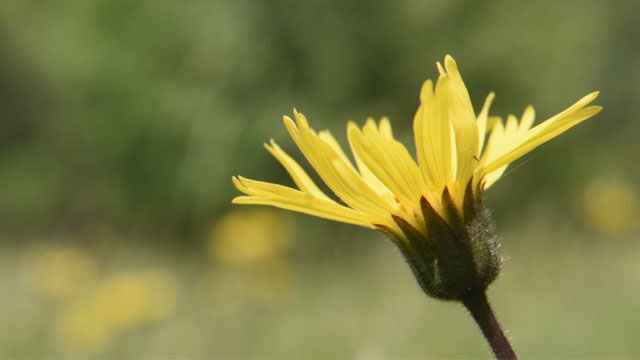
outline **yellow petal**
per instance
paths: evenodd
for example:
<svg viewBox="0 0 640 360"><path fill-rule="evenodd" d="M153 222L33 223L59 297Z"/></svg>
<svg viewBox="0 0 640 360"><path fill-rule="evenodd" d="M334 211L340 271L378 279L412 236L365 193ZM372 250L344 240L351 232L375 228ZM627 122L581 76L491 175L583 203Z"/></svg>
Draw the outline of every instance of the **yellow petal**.
<svg viewBox="0 0 640 360"><path fill-rule="evenodd" d="M317 186L313 181L297 162L293 159L276 144L274 140L270 140L270 145L264 144L265 148L282 164L290 175L297 186L303 191L313 195L318 198L330 200Z"/></svg>
<svg viewBox="0 0 640 360"><path fill-rule="evenodd" d="M495 160L488 162L485 169L485 173L489 173L517 159L543 143L559 135L570 128L600 112L602 108L599 106L592 106L584 107L596 97L598 93L593 93L584 97L566 110L562 112L531 129L523 136L523 139L509 149L504 150Z"/></svg>
<svg viewBox="0 0 640 360"><path fill-rule="evenodd" d="M337 141L329 131L325 130L318 132L318 136L330 145L337 154L343 159L344 163L350 165L348 166L352 166L351 162Z"/></svg>
<svg viewBox="0 0 640 360"><path fill-rule="evenodd" d="M378 129L378 126L374 118L372 117L368 117L366 120L365 126L366 126L373 128L377 133Z"/></svg>
<svg viewBox="0 0 640 360"><path fill-rule="evenodd" d="M364 163L354 148L352 143L350 141L350 147L357 166L359 172L363 178L377 193L386 198L390 201L394 201L394 196L392 192L378 179ZM357 127L353 122L349 122L347 126L347 134L350 127Z"/></svg>
<svg viewBox="0 0 640 360"><path fill-rule="evenodd" d="M497 117L493 117L493 123L491 128L491 132L485 146L483 154L477 167L480 171L484 170L484 165L493 158L494 158L496 153L499 152L504 143L504 127L501 118ZM483 174L487 174L484 171Z"/></svg>
<svg viewBox="0 0 640 360"><path fill-rule="evenodd" d="M489 116L488 118L486 132L488 133L492 130L495 123L499 121L500 122L502 122L502 118L499 116Z"/></svg>
<svg viewBox="0 0 640 360"><path fill-rule="evenodd" d="M231 203L238 204L245 204L268 205L280 208L299 212L332 220L373 228L372 223L380 220L366 215L330 200L322 199L315 197L311 194L280 185L252 180L240 177L238 178L234 177L233 181L236 187L241 191L252 196L239 196L233 199Z"/></svg>
<svg viewBox="0 0 640 360"><path fill-rule="evenodd" d="M394 210L395 204L391 204L368 185L349 162L333 148L331 144L321 138L310 128L304 115L294 111L298 126L288 117L284 117L284 123L294 141L322 179L339 198L352 208L371 215L379 216Z"/></svg>
<svg viewBox="0 0 640 360"><path fill-rule="evenodd" d="M429 144L425 141L425 123L427 118L426 113L426 106L433 106L433 84L430 79L425 81L421 89L420 96L421 103L414 117L413 125L414 131L415 143L418 162L425 183L429 189L437 189L437 186L430 168L428 153L430 150Z"/></svg>
<svg viewBox="0 0 640 360"><path fill-rule="evenodd" d="M369 124L365 125L362 132L352 123L348 128L348 138L354 152L374 175L405 204L412 205L417 204L425 187L419 168L403 145L397 141L386 138L377 132L375 128Z"/></svg>
<svg viewBox="0 0 640 360"><path fill-rule="evenodd" d="M478 166L480 169L485 164L493 161L503 154L516 146L522 142L527 132L533 123L535 115L533 108L529 105L525 110L519 123L513 114L507 118L507 127L503 126L499 118L494 120L491 136L481 160ZM487 189L497 181L505 172L508 165L505 165L484 175L484 188Z"/></svg>
<svg viewBox="0 0 640 360"><path fill-rule="evenodd" d="M430 95L429 88L430 82L426 83L421 94L423 100L416 115L416 119L419 123L415 126L422 129L422 142L424 160L424 164L421 164L425 181L433 183L433 191L438 192L442 190L444 186L453 180L451 132L451 125L447 116L445 116L446 112L442 89L443 84L446 75L441 75L436 84L434 93Z"/></svg>
<svg viewBox="0 0 640 360"><path fill-rule="evenodd" d="M518 133L522 135L526 134L526 132L530 129L533 124L535 117L535 113L534 109L530 104L525 110L521 118L520 123L518 129Z"/></svg>
<svg viewBox="0 0 640 360"><path fill-rule="evenodd" d="M497 169L490 173L488 173L485 177L484 189L487 189L500 179L506 170L508 165L505 165L500 168Z"/></svg>
<svg viewBox="0 0 640 360"><path fill-rule="evenodd" d="M518 120L516 116L512 114L508 114L505 126L505 134L507 134L511 137L515 137L517 133L518 124Z"/></svg>
<svg viewBox="0 0 640 360"><path fill-rule="evenodd" d="M452 57L448 55L445 58L445 69L447 73L446 80L443 84L443 89L446 102L447 111L443 115L448 116L455 133L455 144L457 159L456 180L461 183L466 183L471 176L475 167L477 161L476 159L479 154L478 149L478 128L471 101L465 85L458 70L457 65Z"/></svg>
<svg viewBox="0 0 640 360"><path fill-rule="evenodd" d="M493 91L487 96L481 111L478 115L477 119L478 129L478 149L477 154L479 155L482 151L486 137L487 127L489 109L495 97L495 93Z"/></svg>
<svg viewBox="0 0 640 360"><path fill-rule="evenodd" d="M491 134L491 145L487 143L487 147L484 152L480 165L492 162L507 151L508 151L521 143L526 133L527 128L518 124L518 119L513 115L511 114L507 117L506 126L503 126L501 119L495 119L494 122ZM531 114L530 112L528 113L525 110L525 114Z"/></svg>
<svg viewBox="0 0 640 360"><path fill-rule="evenodd" d="M543 131L546 127L551 125L562 119L566 119L577 112L585 107L594 100L599 94L598 90L589 94L585 96L580 99L575 103L568 108L561 112L546 120L540 124L531 129L531 132L527 135L532 137L537 135L537 132Z"/></svg>
<svg viewBox="0 0 640 360"><path fill-rule="evenodd" d="M386 117L382 117L379 124L379 132L382 137L386 139L392 140L394 139L390 122L388 118Z"/></svg>

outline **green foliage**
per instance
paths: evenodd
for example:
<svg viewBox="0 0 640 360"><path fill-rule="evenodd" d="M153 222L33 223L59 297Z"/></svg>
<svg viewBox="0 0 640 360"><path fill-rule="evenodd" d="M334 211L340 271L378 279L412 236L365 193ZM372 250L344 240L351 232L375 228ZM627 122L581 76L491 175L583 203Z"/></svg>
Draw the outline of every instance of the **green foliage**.
<svg viewBox="0 0 640 360"><path fill-rule="evenodd" d="M634 87L618 86L610 64L633 66L638 47L628 46L621 55L616 41L624 42L633 21L624 7L611 8L599 2L565 3L536 3L515 5L508 2L380 2L376 4L280 1L199 2L188 4L148 1L65 1L59 2L5 1L0 19L2 59L0 63L1 168L13 173L13 163L26 161L22 167L35 167L39 158L48 157L49 165L35 181L49 201L33 202L19 192L0 204L3 227L15 231L48 231L63 218L89 213L128 228L132 222L150 232L159 217L167 225L162 229L174 234L189 233L228 206L231 188L229 176L240 173L260 178L284 178L284 174L262 150L258 144L273 136L290 148L279 119L295 105L305 111L316 126L330 128L341 138L342 124L350 118L360 122L368 116L389 115L400 138L410 138L410 124L417 101L417 89L425 78L434 77L433 62L449 52L459 59L476 107L490 90L497 90L496 113L505 116L507 111L520 112L529 100L537 105L539 120L563 107L588 90L601 89L606 110L617 115L616 124L629 131L634 122L614 107L620 93L633 100ZM591 170L577 167L580 159L594 156L595 150L583 142L611 122L597 119L550 150L541 149L529 157L536 164L519 169L519 186L527 186L533 195L543 191L560 197ZM15 202L41 217L36 228L10 215ZM629 137L617 142L619 132L610 131L592 141L607 147L631 146ZM548 177L530 177L535 166L548 168ZM615 162L609 171L623 171L623 163ZM14 174L9 189L24 181ZM519 200L532 199L522 191ZM553 170L559 162L571 164ZM31 161L21 153L34 154ZM580 151L568 152L581 144Z"/></svg>

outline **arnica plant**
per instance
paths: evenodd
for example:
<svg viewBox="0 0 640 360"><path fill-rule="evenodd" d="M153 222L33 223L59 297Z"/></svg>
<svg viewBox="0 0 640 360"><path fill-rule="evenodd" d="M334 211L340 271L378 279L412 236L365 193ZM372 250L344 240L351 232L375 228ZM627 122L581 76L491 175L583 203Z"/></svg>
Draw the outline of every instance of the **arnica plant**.
<svg viewBox="0 0 640 360"><path fill-rule="evenodd" d="M293 140L320 177L340 201L324 193L301 167L273 141L264 146L285 167L298 189L239 177L232 178L235 186L246 195L234 198L232 203L268 205L338 221L376 229L387 235L398 247L411 267L421 288L431 297L462 302L479 325L497 357L501 359L512 359L516 356L494 315L484 292L500 272L501 260L498 240L493 231L492 222L483 203L483 193L499 179L509 164L544 143L601 111L601 106L588 106L599 94L591 92L563 111L535 126L533 107L527 107L519 120L511 114L504 123L500 118L488 116L494 93L488 95L480 112L476 115L455 61L451 56L445 56L444 66L437 62L439 76L435 84L430 79L425 82L420 93L420 103L413 121L417 159L417 164L404 145L394 139L389 119L382 118L378 123L370 118L362 128L351 122L347 126L347 135L355 165L328 131L314 132L303 114L294 110L295 121L285 115L284 123Z"/></svg>

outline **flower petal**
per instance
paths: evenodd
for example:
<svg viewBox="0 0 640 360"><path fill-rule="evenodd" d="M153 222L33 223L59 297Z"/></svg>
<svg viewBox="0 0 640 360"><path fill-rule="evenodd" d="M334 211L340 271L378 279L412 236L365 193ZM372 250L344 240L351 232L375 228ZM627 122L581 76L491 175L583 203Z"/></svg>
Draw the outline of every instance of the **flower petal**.
<svg viewBox="0 0 640 360"><path fill-rule="evenodd" d="M394 201L394 195L374 174L365 164L360 157L358 153L354 148L352 143L350 141L350 147L354 158L359 172L363 178L377 193L386 198L390 201ZM347 126L347 134L351 126L357 126L353 123L349 122ZM388 136L391 130L389 123L389 128L387 134ZM375 122L372 118L373 126L375 126Z"/></svg>
<svg viewBox="0 0 640 360"><path fill-rule="evenodd" d="M499 117L494 117L494 119L491 132L488 139L481 159L478 165L478 168L482 169L484 164L490 159L492 155L499 151L504 146L506 137L505 134L505 130L502 121ZM490 173L485 173L484 178L484 188L487 189L500 178L506 169L506 165ZM478 179L483 178L480 175Z"/></svg>
<svg viewBox="0 0 640 360"><path fill-rule="evenodd" d="M245 204L268 205L280 208L299 212L328 219L357 225L372 228L374 222L379 222L382 220L363 214L358 211L339 204L334 201L317 198L311 194L287 187L281 185L252 180L240 177L233 177L233 183L239 190L251 196L239 196L233 199L231 203L238 204ZM383 221L383 223L390 223L390 221Z"/></svg>
<svg viewBox="0 0 640 360"><path fill-rule="evenodd" d="M386 139L393 140L395 140L394 139L390 122L388 118L386 117L382 117L379 124L379 130L378 130L381 136Z"/></svg>
<svg viewBox="0 0 640 360"><path fill-rule="evenodd" d="M525 110L522 115L518 129L519 134L524 135L526 134L533 124L535 117L535 113L534 109L530 104Z"/></svg>
<svg viewBox="0 0 640 360"><path fill-rule="evenodd" d="M353 150L371 172L404 203L411 206L417 204L417 200L422 196L422 192L425 187L420 170L404 146L397 141L383 137L371 123L367 123L361 131L355 124L350 123L348 127L348 138Z"/></svg>
<svg viewBox="0 0 640 360"><path fill-rule="evenodd" d="M352 208L371 215L380 216L395 209L395 204L391 204L366 183L354 168L352 164L336 151L331 144L319 137L308 125L306 118L301 114L294 110L298 126L289 118L284 116L284 123L294 141L322 179L339 198Z"/></svg>
<svg viewBox="0 0 640 360"><path fill-rule="evenodd" d="M478 115L477 119L478 133L478 149L477 154L479 155L482 151L486 137L487 129L488 115L489 109L495 97L495 93L493 91L487 96L481 111Z"/></svg>
<svg viewBox="0 0 640 360"><path fill-rule="evenodd" d="M346 154L341 147L338 142L328 130L323 130L318 133L318 136L330 145L333 149L340 157L344 162L346 164L353 168L353 166Z"/></svg>
<svg viewBox="0 0 640 360"><path fill-rule="evenodd" d="M471 101L465 85L458 70L457 65L452 57L447 55L444 62L446 73L445 81L443 83L442 91L444 92L446 109L442 115L449 117L449 122L451 123L455 133L455 144L457 160L456 178L460 183L464 182L464 187L472 174L477 161L478 151L478 128Z"/></svg>
<svg viewBox="0 0 640 360"><path fill-rule="evenodd" d="M545 142L555 137L584 120L588 119L600 112L602 108L599 106L586 106L597 97L598 93L594 92L584 97L567 109L531 129L526 132L521 141L507 149L503 150L495 159L488 162L484 170L485 173L489 173L499 168L512 162L535 148Z"/></svg>
<svg viewBox="0 0 640 360"><path fill-rule="evenodd" d="M293 159L276 144L274 140L270 140L270 145L264 144L265 148L283 165L299 189L316 197L321 199L330 200L317 186L313 181L297 162Z"/></svg>
<svg viewBox="0 0 640 360"><path fill-rule="evenodd" d="M428 155L431 149L425 139L425 122L427 121L426 110L426 106L433 106L433 83L430 79L425 81L420 92L420 99L421 103L414 117L413 125L417 158L419 166L423 176L423 179L428 188L433 189L438 188L434 179L434 174L432 173L432 169L429 163L432 159Z"/></svg>
<svg viewBox="0 0 640 360"><path fill-rule="evenodd" d="M443 84L446 75L441 75L436 83L435 92L431 90L431 81L426 82L421 91L421 104L415 116L414 126L419 132L421 128L421 135L416 135L417 141L423 149L421 154L425 161L421 165L425 182L433 184L432 190L435 192L441 191L447 184L453 180L453 164L451 136L451 125L447 116L444 116L446 111L442 89Z"/></svg>

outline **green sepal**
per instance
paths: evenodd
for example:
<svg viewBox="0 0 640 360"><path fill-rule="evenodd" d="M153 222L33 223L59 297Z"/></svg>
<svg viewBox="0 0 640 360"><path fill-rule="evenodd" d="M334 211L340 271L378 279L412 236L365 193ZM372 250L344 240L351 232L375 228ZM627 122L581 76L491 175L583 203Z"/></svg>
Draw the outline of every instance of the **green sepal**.
<svg viewBox="0 0 640 360"><path fill-rule="evenodd" d="M501 257L499 253L500 245L494 231L489 211L483 204L483 191L480 184L477 189L475 195L473 189L473 180L470 180L465 191L464 206L463 212L464 216L465 228L469 237L474 260L476 265L480 283L485 284L485 287L495 280L499 273L501 268Z"/></svg>
<svg viewBox="0 0 640 360"><path fill-rule="evenodd" d="M439 290L438 282L440 283L438 271L435 267L435 254L429 240L418 230L401 217L393 216L394 220L398 226L402 230L402 234L397 233L393 228L380 224L375 224L376 229L382 232L394 241L407 261L415 277L423 291L433 297L439 298L444 295Z"/></svg>
<svg viewBox="0 0 640 360"><path fill-rule="evenodd" d="M392 216L400 231L385 225L375 224L376 228L387 235L397 244L412 270L420 286L431 297L446 300L459 300L471 291L478 290L484 291L487 287L499 274L501 262L497 238L493 233L492 224L488 212L482 204L482 183L477 183L476 189L472 178L466 186L462 210L457 207L447 187L442 194L442 213L437 212L425 197L421 197L420 204L427 230L424 234L400 216Z"/></svg>
<svg viewBox="0 0 640 360"><path fill-rule="evenodd" d="M452 203L447 205L447 190L443 194L443 205L446 215L456 226L451 226L431 205L425 197L421 198L421 206L427 227L428 237L433 240L437 261L437 265L442 277L442 281L440 285L442 293L447 295L441 299L456 300L474 286L477 276L470 249L469 241L463 226L463 222Z"/></svg>

